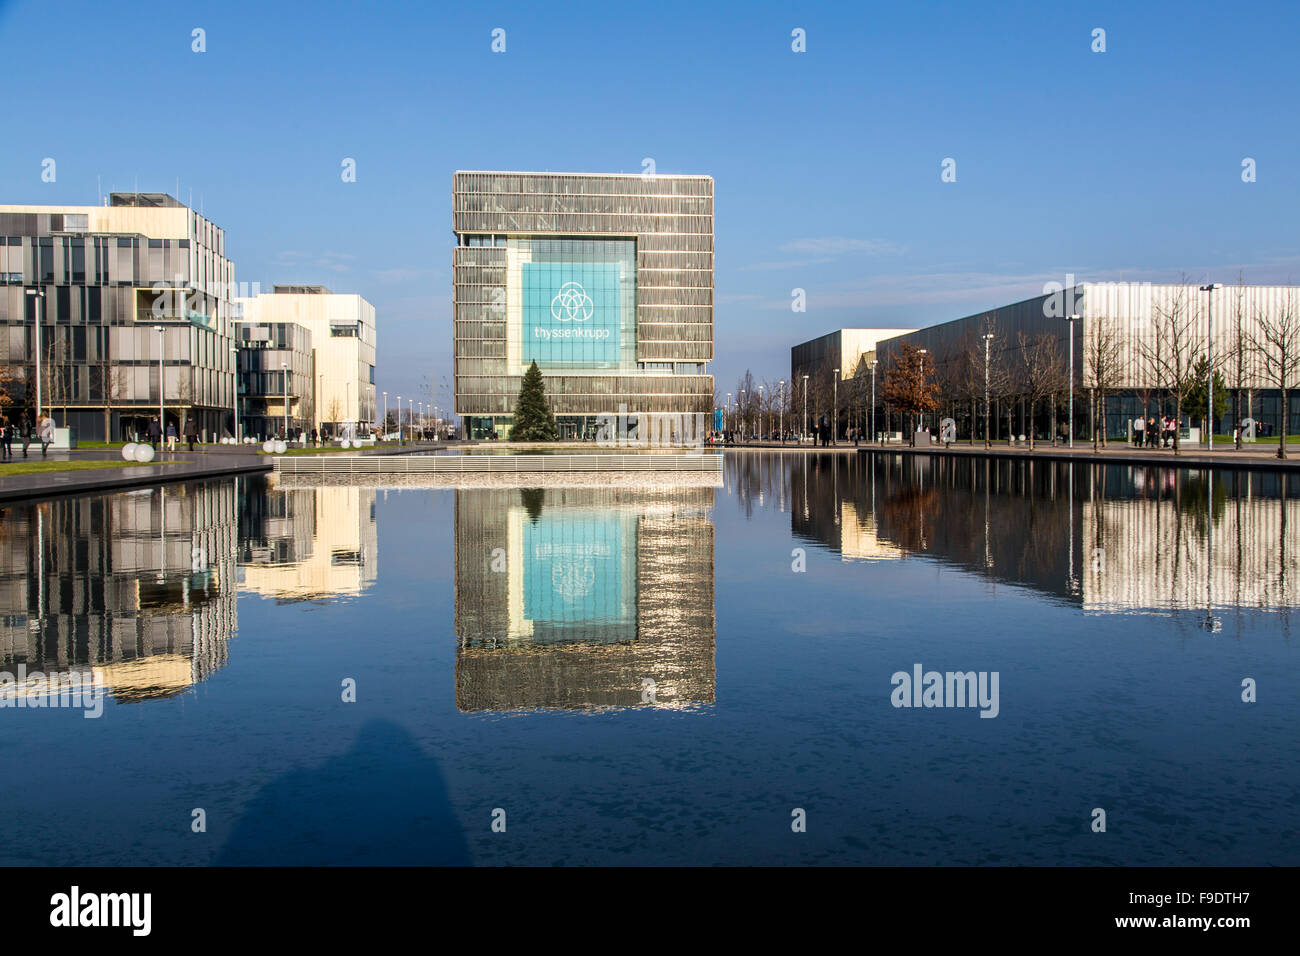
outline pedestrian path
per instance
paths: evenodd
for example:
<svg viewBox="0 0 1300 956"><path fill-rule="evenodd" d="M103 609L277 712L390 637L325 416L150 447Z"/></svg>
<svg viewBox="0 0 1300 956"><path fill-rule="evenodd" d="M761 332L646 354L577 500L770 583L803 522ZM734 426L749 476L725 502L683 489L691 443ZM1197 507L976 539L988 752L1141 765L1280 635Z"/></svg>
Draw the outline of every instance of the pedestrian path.
<svg viewBox="0 0 1300 956"><path fill-rule="evenodd" d="M83 494L250 473L270 473L278 456L257 454L258 445L199 445L190 453L182 442L174 453L160 449L154 462L101 468L0 476L0 502ZM14 462L33 461L122 461L120 448L51 451L42 458L38 444L25 460L17 448ZM426 453L444 447L433 442L400 446L375 446L356 451L335 453L327 457L353 457L377 454L398 455Z"/></svg>

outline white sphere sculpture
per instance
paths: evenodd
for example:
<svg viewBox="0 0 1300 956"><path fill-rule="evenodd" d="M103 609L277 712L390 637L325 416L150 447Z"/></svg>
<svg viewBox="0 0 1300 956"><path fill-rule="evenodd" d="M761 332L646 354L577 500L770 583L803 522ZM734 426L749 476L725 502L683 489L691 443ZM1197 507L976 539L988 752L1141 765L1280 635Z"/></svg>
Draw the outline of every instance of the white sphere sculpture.
<svg viewBox="0 0 1300 956"><path fill-rule="evenodd" d="M272 440L267 440L262 444L262 449L265 453L270 454L274 453L275 449L275 442Z"/></svg>
<svg viewBox="0 0 1300 956"><path fill-rule="evenodd" d="M153 461L155 456L155 452L151 445L142 443L135 446L134 455L136 461L145 463Z"/></svg>
<svg viewBox="0 0 1300 956"><path fill-rule="evenodd" d="M274 452L277 454L284 454L287 450L287 443L283 440L278 440L274 442Z"/></svg>
<svg viewBox="0 0 1300 956"><path fill-rule="evenodd" d="M351 446L351 442L347 439L343 439L340 444L343 449L349 449Z"/></svg>
<svg viewBox="0 0 1300 956"><path fill-rule="evenodd" d="M135 460L135 451L137 446L135 442L125 443L121 450L121 454L124 460L129 461Z"/></svg>

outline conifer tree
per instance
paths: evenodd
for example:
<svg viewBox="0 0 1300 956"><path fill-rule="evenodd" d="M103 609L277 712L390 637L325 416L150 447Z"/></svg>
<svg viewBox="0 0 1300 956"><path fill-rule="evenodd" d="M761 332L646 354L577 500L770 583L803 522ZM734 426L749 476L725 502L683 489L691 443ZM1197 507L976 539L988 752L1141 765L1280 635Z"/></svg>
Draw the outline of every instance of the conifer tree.
<svg viewBox="0 0 1300 956"><path fill-rule="evenodd" d="M558 441L558 430L555 418L546 397L541 372L534 360L523 377L519 394L513 414L513 422L509 435L511 441Z"/></svg>

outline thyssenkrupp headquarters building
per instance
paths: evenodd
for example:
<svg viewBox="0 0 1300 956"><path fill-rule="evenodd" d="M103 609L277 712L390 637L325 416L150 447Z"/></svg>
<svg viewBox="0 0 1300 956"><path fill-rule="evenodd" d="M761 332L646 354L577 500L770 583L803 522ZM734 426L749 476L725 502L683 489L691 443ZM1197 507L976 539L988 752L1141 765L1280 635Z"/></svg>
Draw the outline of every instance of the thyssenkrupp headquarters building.
<svg viewBox="0 0 1300 956"><path fill-rule="evenodd" d="M713 406L713 381L706 364L713 359L713 182L712 177L458 171L453 176L454 298L455 408L469 437L506 436L523 373L536 360L563 438L593 438L598 416L626 414L629 427L645 433L665 421L709 414Z"/></svg>

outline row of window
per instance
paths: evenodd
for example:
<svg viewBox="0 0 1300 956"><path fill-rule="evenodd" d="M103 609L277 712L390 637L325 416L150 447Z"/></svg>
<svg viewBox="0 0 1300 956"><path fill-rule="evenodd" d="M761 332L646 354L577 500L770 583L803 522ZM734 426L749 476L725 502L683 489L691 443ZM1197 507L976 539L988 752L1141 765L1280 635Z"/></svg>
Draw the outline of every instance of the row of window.
<svg viewBox="0 0 1300 956"><path fill-rule="evenodd" d="M639 235L654 233L667 234L684 240L677 246L697 251L707 251L712 249L713 222L711 216L638 216L615 213L526 212L501 211L497 212L470 212L454 214L453 231L459 233L529 234L533 233ZM686 244L690 236L703 237L706 243Z"/></svg>
<svg viewBox="0 0 1300 956"><path fill-rule="evenodd" d="M642 374L633 375L605 374L580 375L576 374L548 373L545 377L545 387L548 395L613 395L624 393L663 395L684 394L712 394L713 382L712 375L689 373L664 375ZM493 394L503 391L513 396L518 394L521 375L483 373L474 368L474 360L457 359L456 366L458 394ZM703 366L690 363L682 367L699 368Z"/></svg>
<svg viewBox="0 0 1300 956"><path fill-rule="evenodd" d="M558 198L621 195L713 196L713 180L705 176L685 176L609 175L533 173L517 174L490 172L460 172L453 177L453 197L471 196L483 194L526 196L543 195Z"/></svg>

